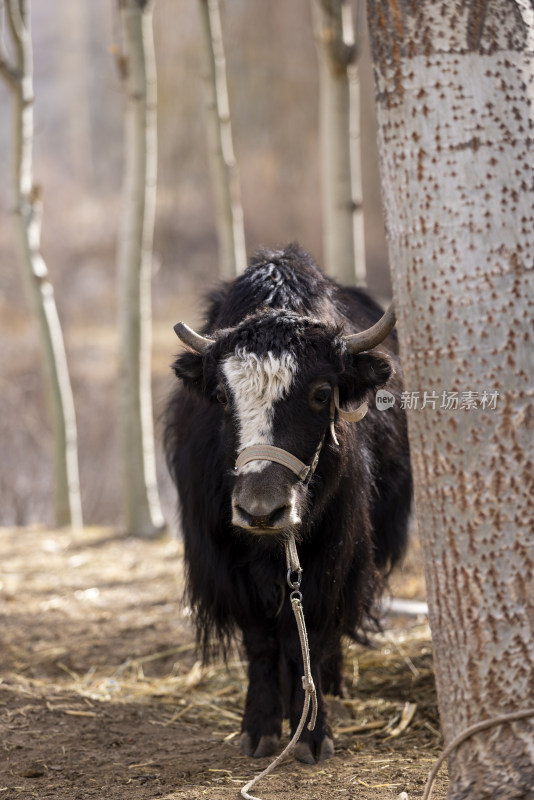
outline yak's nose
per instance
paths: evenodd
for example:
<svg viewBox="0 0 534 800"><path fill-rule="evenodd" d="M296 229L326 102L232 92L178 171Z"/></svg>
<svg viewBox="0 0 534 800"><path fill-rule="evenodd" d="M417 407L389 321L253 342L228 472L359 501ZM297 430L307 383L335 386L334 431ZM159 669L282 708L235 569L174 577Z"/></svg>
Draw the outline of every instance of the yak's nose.
<svg viewBox="0 0 534 800"><path fill-rule="evenodd" d="M242 476L234 490L232 498L232 525L251 530L262 531L278 531L298 523L298 516L295 508L294 493L288 488L279 485L275 487L266 486L257 474Z"/></svg>
<svg viewBox="0 0 534 800"><path fill-rule="evenodd" d="M287 526L289 522L290 512L290 508L286 505L273 505L270 503L260 501L259 503L254 503L254 508L247 508L238 503L234 504L233 509L233 524L242 527L248 528L279 529Z"/></svg>

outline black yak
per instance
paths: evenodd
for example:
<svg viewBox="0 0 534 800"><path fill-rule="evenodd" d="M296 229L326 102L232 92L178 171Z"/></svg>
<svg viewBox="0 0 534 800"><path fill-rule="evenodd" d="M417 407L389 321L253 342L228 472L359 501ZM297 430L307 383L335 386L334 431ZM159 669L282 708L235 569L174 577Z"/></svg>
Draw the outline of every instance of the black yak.
<svg viewBox="0 0 534 800"><path fill-rule="evenodd" d="M362 290L342 287L322 273L308 254L294 243L281 251L260 251L243 274L212 294L202 335L180 323L174 328L187 349L172 365L180 383L170 399L166 413L165 446L168 465L179 494L184 543L187 592L205 654L214 640L224 644L239 630L249 663L249 683L240 739L245 753L259 757L273 753L279 741L284 713L295 731L303 706L302 660L297 631L289 601L283 542L290 531L295 535L303 571L302 594L310 646L312 672L318 695L318 715L314 731L304 730L295 751L298 759L310 763L334 753L324 692L341 693L341 637L358 636L382 587L385 575L402 555L406 542L412 490L406 422L399 400L402 387L395 334L389 336L377 351L369 352L391 329L389 317ZM372 402L376 388L385 385L398 401L383 412ZM347 408L360 408L361 422L347 422Z"/></svg>

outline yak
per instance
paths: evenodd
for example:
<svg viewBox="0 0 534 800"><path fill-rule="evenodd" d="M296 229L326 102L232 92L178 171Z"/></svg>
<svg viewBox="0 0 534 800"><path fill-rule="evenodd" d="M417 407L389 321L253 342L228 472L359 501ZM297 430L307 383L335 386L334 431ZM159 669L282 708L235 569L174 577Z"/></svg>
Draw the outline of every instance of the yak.
<svg viewBox="0 0 534 800"><path fill-rule="evenodd" d="M288 598L283 544L290 533L296 538L302 570L302 594L310 647L311 669L317 692L318 710L314 731L304 729L294 751L297 759L310 764L335 752L324 693L343 693L341 637L362 637L376 613L376 604L386 576L405 551L412 488L406 420L399 398L402 388L400 365L392 311L386 313L361 289L342 286L326 275L297 243L278 251L260 250L243 273L211 294L202 334L179 322L174 329L186 348L172 366L179 381L168 402L165 423L165 456L179 496L188 600L196 622L198 639L206 656L215 641L225 647L239 632L248 661L248 686L241 732L242 750L259 758L276 752L284 715L295 732L303 708L302 660L298 634ZM374 401L377 388L385 386L397 401L381 411Z"/></svg>

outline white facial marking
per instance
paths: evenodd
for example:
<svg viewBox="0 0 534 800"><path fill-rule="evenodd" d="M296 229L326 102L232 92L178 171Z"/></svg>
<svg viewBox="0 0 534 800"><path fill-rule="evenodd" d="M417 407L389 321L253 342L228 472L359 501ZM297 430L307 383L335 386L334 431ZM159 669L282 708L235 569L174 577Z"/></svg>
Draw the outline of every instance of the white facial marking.
<svg viewBox="0 0 534 800"><path fill-rule="evenodd" d="M280 357L274 356L272 352L260 357L253 353L238 351L234 355L227 357L223 364L223 370L233 396L238 425L239 437L238 452L253 444L274 444L273 439L272 424L274 412L274 404L288 393L297 369L296 359L289 353L285 353ZM259 472L272 462L264 461L251 461L241 468L241 472Z"/></svg>

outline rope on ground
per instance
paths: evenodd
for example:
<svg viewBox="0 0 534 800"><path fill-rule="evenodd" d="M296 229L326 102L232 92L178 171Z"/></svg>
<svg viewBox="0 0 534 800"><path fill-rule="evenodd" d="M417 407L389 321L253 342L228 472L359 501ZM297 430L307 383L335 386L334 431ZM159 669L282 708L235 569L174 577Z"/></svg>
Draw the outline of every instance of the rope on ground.
<svg viewBox="0 0 534 800"><path fill-rule="evenodd" d="M433 785L438 772L445 759L467 739L476 733L497 725L522 719L534 716L534 708L524 710L510 713L484 720L469 727L453 739L446 747L433 766L429 774L423 795L422 800L430 800L432 792Z"/></svg>

